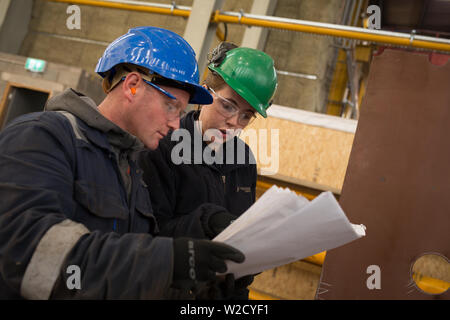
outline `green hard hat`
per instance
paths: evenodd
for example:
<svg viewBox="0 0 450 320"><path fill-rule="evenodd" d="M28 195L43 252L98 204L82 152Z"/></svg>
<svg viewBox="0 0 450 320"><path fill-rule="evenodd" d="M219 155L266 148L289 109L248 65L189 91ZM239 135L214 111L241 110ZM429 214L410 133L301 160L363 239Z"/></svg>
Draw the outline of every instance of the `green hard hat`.
<svg viewBox="0 0 450 320"><path fill-rule="evenodd" d="M220 65L212 63L207 67L221 76L225 82L243 98L260 114L265 118L267 117L266 109L270 106L277 87L277 77L273 59L268 55L262 51L250 48L240 47L228 51Z"/></svg>

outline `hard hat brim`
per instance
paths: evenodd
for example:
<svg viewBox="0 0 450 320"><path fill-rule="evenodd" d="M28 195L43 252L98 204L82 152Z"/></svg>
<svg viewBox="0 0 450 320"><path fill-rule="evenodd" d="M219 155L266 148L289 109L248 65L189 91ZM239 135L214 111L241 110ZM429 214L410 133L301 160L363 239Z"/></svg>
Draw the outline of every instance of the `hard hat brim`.
<svg viewBox="0 0 450 320"><path fill-rule="evenodd" d="M195 91L193 95L189 101L190 104L196 104L207 105L212 104L213 100L213 98L209 91L202 86L200 85L191 85L193 86Z"/></svg>

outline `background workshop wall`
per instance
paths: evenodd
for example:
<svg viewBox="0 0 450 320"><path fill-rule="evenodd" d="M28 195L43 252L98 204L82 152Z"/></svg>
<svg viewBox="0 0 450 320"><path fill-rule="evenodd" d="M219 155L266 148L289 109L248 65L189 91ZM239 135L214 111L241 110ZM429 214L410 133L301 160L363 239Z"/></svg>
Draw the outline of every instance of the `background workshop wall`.
<svg viewBox="0 0 450 320"><path fill-rule="evenodd" d="M146 13L89 6L81 6L81 29L69 30L66 26L68 4L38 0L34 1L26 0L33 3L28 31L18 53L23 56L28 56L81 68L91 73L108 43L126 32L129 28L142 25L149 25L167 28L183 36L187 22L187 18L150 13ZM318 79L309 79L293 75L279 74L279 89L275 97L274 103L285 106L320 112L325 110L328 91L327 72L330 68L334 51L332 37L316 36L289 31L269 29L266 44L262 50L273 56L277 70L298 74L313 75ZM288 18L334 23L338 22L342 13L343 1L337 0L277 0L273 15ZM227 27L227 40L241 46L246 29L256 27L248 27L230 23ZM223 11L239 11L250 12L254 0L226 0L223 4ZM181 6L192 6L193 0L180 0L175 3ZM211 43L211 49L221 41L217 38ZM149 2L170 4L172 1L146 1ZM219 23L219 29L224 32L224 25Z"/></svg>

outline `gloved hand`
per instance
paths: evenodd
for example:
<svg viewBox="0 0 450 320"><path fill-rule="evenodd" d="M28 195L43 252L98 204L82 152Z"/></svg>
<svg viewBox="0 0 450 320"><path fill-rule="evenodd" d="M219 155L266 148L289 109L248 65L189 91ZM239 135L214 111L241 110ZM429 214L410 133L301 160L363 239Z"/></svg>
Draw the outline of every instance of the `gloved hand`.
<svg viewBox="0 0 450 320"><path fill-rule="evenodd" d="M244 254L238 250L230 246L223 243L206 240L201 240L189 238L176 238L173 240L174 256L174 265L172 286L178 289L195 290L199 283L214 280L216 276L216 272L223 273L227 270L225 260L230 260L241 264L245 259Z"/></svg>
<svg viewBox="0 0 450 320"><path fill-rule="evenodd" d="M212 239L222 232L223 230L229 226L232 222L238 218L238 217L232 214L225 211L221 212L218 212L213 214L209 217L208 222L209 232L206 233L210 236L211 240Z"/></svg>
<svg viewBox="0 0 450 320"><path fill-rule="evenodd" d="M203 288L196 296L196 300L248 300L249 289L248 291L247 287L254 281L254 275L250 275L242 277L236 280L233 274L228 274L224 276L220 276L216 277L215 281L211 282L207 288Z"/></svg>

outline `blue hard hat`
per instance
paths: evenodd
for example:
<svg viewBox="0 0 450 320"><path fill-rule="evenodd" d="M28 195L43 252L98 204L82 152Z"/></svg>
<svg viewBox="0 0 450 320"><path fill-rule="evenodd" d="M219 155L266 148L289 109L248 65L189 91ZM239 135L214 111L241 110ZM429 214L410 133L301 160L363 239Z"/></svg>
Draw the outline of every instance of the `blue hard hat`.
<svg viewBox="0 0 450 320"><path fill-rule="evenodd" d="M140 66L165 78L180 82L193 89L194 93L191 97L189 103L196 104L211 104L213 99L207 89L199 85L199 73L194 51L187 41L180 36L173 32L165 29L147 26L130 29L126 34L113 41L106 49L103 55L99 60L95 70L100 76L105 77L107 72L114 68L117 64L128 63Z"/></svg>

